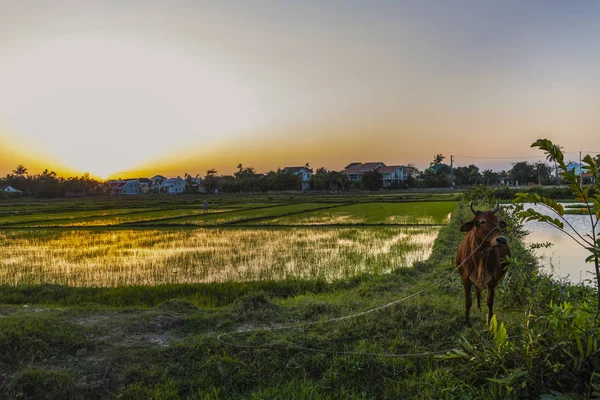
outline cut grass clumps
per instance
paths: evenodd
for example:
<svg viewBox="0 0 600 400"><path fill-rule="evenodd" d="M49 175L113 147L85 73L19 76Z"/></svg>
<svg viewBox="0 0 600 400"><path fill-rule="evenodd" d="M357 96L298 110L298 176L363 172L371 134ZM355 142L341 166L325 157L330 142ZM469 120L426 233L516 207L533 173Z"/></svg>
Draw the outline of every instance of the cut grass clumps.
<svg viewBox="0 0 600 400"><path fill-rule="evenodd" d="M230 312L232 317L236 322L253 320L256 321L272 321L278 317L280 307L269 301L264 293L251 294L253 293L240 297L231 307Z"/></svg>
<svg viewBox="0 0 600 400"><path fill-rule="evenodd" d="M194 304L192 302L181 299L170 299L163 302L155 308L162 311L168 311L172 312L185 313L191 312L198 311L198 307Z"/></svg>
<svg viewBox="0 0 600 400"><path fill-rule="evenodd" d="M51 311L41 309L32 311L37 315L21 315L2 319L0 326L0 348L4 350L0 354L0 363L15 366L24 363L29 363L54 357L63 358L70 355L74 356L80 348L90 348L93 344L79 326L68 322L56 315L48 315Z"/></svg>

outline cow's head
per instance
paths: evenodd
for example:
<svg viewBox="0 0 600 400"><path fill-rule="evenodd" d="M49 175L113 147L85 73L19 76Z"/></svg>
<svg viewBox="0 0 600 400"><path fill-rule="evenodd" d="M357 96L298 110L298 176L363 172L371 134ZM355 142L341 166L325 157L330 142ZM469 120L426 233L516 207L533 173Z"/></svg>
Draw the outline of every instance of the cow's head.
<svg viewBox="0 0 600 400"><path fill-rule="evenodd" d="M480 243L484 242L483 247L491 248L497 246L507 246L507 240L503 233L504 228L506 228L506 223L500 220L495 214L500 208L497 202L493 210L489 211L476 211L473 207L473 202L471 202L470 207L474 215L472 220L463 224L460 229L463 232L473 231L475 239Z"/></svg>

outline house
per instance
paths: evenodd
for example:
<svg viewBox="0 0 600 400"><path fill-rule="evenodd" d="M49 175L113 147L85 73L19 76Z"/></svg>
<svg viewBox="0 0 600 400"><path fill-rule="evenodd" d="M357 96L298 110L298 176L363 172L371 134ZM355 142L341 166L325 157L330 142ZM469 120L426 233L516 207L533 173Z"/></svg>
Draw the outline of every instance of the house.
<svg viewBox="0 0 600 400"><path fill-rule="evenodd" d="M308 182L312 176L312 172L308 168L304 167L286 167L282 170L285 172L288 172L301 178L302 182Z"/></svg>
<svg viewBox="0 0 600 400"><path fill-rule="evenodd" d="M186 184L185 180L180 177L175 178L170 178L165 181L164 182L161 187L161 192L169 194L180 194L185 193L186 189Z"/></svg>
<svg viewBox="0 0 600 400"><path fill-rule="evenodd" d="M583 183L587 183L591 182L594 183L593 175L590 173L586 171L586 166L582 164L577 163L567 164L567 171L575 173L575 175L577 175L581 176L582 182Z"/></svg>
<svg viewBox="0 0 600 400"><path fill-rule="evenodd" d="M311 170L306 167L285 167L283 170L284 172L293 174L294 175L300 177L302 184L302 191L304 192L310 188L309 182L311 178L312 174Z"/></svg>
<svg viewBox="0 0 600 400"><path fill-rule="evenodd" d="M139 190L140 194L148 194L152 183L150 179L146 178L138 178L139 186Z"/></svg>
<svg viewBox="0 0 600 400"><path fill-rule="evenodd" d="M167 179L167 178L161 175L154 175L150 180L150 189L153 189L160 188Z"/></svg>
<svg viewBox="0 0 600 400"><path fill-rule="evenodd" d="M139 182L136 178L131 180L117 181L110 181L110 194L114 196L117 195L136 195L140 194L139 186Z"/></svg>
<svg viewBox="0 0 600 400"><path fill-rule="evenodd" d="M389 187L393 185L397 185L404 182L406 175L404 166L385 166L377 168L377 171L382 174L383 187Z"/></svg>
<svg viewBox="0 0 600 400"><path fill-rule="evenodd" d="M351 181L360 181L363 175L367 172L369 172L377 169L386 166L383 162L371 162L363 163L359 162L355 162L346 166L343 172L348 178Z"/></svg>
<svg viewBox="0 0 600 400"><path fill-rule="evenodd" d="M24 192L13 187L9 185L10 186L0 186L0 191L8 193L17 194L24 194Z"/></svg>

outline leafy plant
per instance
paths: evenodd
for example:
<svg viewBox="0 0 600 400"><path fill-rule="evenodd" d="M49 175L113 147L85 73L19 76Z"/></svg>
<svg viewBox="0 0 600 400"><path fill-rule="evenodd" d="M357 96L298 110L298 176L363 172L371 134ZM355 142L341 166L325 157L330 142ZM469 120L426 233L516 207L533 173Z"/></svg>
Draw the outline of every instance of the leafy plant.
<svg viewBox="0 0 600 400"><path fill-rule="evenodd" d="M575 193L575 200L583 204L590 219L591 234L578 232L564 216L566 211L563 206L554 200L535 193L518 193L514 203L531 202L542 205L557 216L543 214L530 208L520 213L520 217L526 221L537 221L547 223L567 235L579 245L589 251L590 255L586 258L586 262L593 262L595 267L598 308L600 312L600 266L599 262L600 252L600 240L599 235L596 231L600 217L600 172L595 159L588 155L583 160L583 170L592 175L592 185L586 187L582 186L581 177L575 173L575 169L568 170L561 148L547 139L539 139L530 146L537 147L545 151L548 157L554 159L560 171L560 176L568 183L568 187Z"/></svg>

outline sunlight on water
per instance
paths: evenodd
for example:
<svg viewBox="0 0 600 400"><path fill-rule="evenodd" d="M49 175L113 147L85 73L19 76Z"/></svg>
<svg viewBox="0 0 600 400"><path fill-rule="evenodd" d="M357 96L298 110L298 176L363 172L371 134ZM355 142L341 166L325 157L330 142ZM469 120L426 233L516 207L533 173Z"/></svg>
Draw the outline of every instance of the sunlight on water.
<svg viewBox="0 0 600 400"><path fill-rule="evenodd" d="M4 244L0 250L0 283L13 285L49 283L76 286L156 285L167 283L185 283L262 280L294 278L318 278L330 280L345 278L361 273L387 273L397 268L412 266L413 262L427 259L439 230L435 227L406 228L339 228L245 229L173 230L59 231L47 230L2 232L0 237Z"/></svg>
<svg viewBox="0 0 600 400"><path fill-rule="evenodd" d="M547 272L551 272L560 277L565 278L574 283L579 283L589 279L593 278L593 265L584 261L590 253L576 243L569 237L546 223L540 222L526 222L525 227L530 233L526 238L527 244L549 242L553 245L549 248L536 249L536 255L542 258L543 264ZM566 214L564 217L575 229L583 235L591 232L590 221L589 216L582 215ZM532 208L537 211L550 216L551 212L542 206L531 204L526 204L525 208ZM565 226L566 231L572 234L575 232L570 227Z"/></svg>

